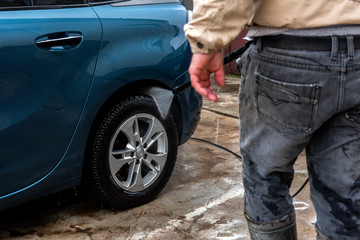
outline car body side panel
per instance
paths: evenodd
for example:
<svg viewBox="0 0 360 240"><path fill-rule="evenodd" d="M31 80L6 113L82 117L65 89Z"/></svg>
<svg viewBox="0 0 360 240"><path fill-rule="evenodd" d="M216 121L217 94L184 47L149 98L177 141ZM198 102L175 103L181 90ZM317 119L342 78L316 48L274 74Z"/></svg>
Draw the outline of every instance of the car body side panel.
<svg viewBox="0 0 360 240"><path fill-rule="evenodd" d="M0 134L0 183L0 199L4 198L23 190L37 183L46 177L60 162L66 152L74 133L88 93L92 79L101 38L101 26L97 17L91 7L82 7L78 8L7 11L1 12L0 23L2 30L0 37ZM79 44L37 48L36 40L56 39L67 35L65 34L81 36L82 40Z"/></svg>
<svg viewBox="0 0 360 240"><path fill-rule="evenodd" d="M93 7L101 20L104 31L104 36L97 68L95 74L95 84L104 91L111 93L120 87L132 82L139 80L148 79L156 80L170 86L174 80L187 70L189 53L185 54L189 47L183 32L182 27L186 20L186 12L184 7L179 4L153 4L155 5L119 7L115 7L108 5Z"/></svg>
<svg viewBox="0 0 360 240"><path fill-rule="evenodd" d="M118 89L130 83L143 80L153 80L166 85L169 89L189 81L187 72L191 57L191 52L189 44L183 32L183 26L186 22L187 16L186 8L181 3L176 3L145 5L136 5L135 1L129 1L126 5L135 4L135 5L124 7L120 3L115 6L110 5L100 6L94 6L94 9L100 18L104 29L104 38L95 75L94 86L91 93L90 104L97 106L99 102L104 101L103 97L97 93L102 91L102 94L111 95ZM181 95L177 96L181 106L186 110L182 120L184 127L181 134L180 143L184 143L190 136L193 132L199 119L198 112L201 102L201 98L189 88ZM189 103L188 99L196 99L196 103ZM189 108L194 110L187 113ZM96 113L96 109L89 114ZM141 71L138 70L141 65ZM143 86L139 85L139 89ZM196 115L192 115L195 111Z"/></svg>
<svg viewBox="0 0 360 240"><path fill-rule="evenodd" d="M88 67L88 72L96 66L96 70L85 105L76 129L76 133L73 137L60 164L46 179L29 188L4 198L0 199L0 210L13 205L60 190L74 186L80 183L84 163L86 146L91 128L97 115L105 102L118 91L129 84L149 81L149 85L153 84L155 80L171 89L190 80L186 72L190 62L191 54L189 45L184 35L182 28L186 20L186 10L179 2L170 4L159 4L143 6L113 7L109 5L93 6L94 11L101 18L101 24L105 31L98 62L91 56L86 63ZM191 135L195 129L198 122L201 103L201 97L191 88L176 96L182 110L182 122L183 126L180 143L184 143ZM149 18L156 19L148 22ZM90 52L84 55L89 56ZM129 24L124 20L129 20ZM98 39L94 37L96 43Z"/></svg>

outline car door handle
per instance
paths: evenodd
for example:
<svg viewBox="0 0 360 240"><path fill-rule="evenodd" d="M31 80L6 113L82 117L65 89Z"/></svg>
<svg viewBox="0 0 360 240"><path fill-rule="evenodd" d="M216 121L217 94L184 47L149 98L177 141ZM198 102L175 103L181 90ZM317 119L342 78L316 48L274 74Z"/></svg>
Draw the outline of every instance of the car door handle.
<svg viewBox="0 0 360 240"><path fill-rule="evenodd" d="M80 33L75 33L66 32L62 33L55 33L44 36L41 37L36 40L36 46L41 49L56 50L66 50L74 48L81 44L83 37Z"/></svg>

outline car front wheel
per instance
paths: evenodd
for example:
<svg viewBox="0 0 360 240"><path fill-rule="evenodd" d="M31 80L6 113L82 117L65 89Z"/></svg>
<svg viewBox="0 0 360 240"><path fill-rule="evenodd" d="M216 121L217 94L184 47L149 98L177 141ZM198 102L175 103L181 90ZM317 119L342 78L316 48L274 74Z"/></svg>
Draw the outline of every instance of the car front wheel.
<svg viewBox="0 0 360 240"><path fill-rule="evenodd" d="M90 187L94 190L97 197L106 205L118 208L128 208L143 204L153 199L163 188L168 181L173 170L177 154L177 150L178 142L176 126L172 117L169 113L165 120L161 118L155 103L152 98L144 96L135 96L127 99L116 105L104 114L96 130L91 142L90 155L90 161L88 164L88 175L90 182Z"/></svg>

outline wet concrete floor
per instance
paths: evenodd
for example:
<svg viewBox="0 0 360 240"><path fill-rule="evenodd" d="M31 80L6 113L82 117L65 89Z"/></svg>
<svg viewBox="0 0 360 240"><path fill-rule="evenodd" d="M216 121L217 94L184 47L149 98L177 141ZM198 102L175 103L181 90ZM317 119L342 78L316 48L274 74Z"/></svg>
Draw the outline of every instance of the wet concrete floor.
<svg viewBox="0 0 360 240"><path fill-rule="evenodd" d="M124 240L141 240L145 239L168 240L182 240L186 239L205 240L217 239L222 240L249 240L247 227L243 213L243 190L241 178L242 160L235 155L218 147L195 139L191 139L179 149L177 162L172 176L167 185L157 198L151 202L142 206L124 211L100 208L80 194L74 194L74 190L69 190L4 211L0 213L0 239L20 240L25 239L42 239L101 240L105 239ZM204 105L201 122L193 137L209 141L227 148L239 155L239 145L237 99L237 91L239 84L239 78L232 76L227 76L227 86L218 90L220 101L216 105L204 99ZM314 224L316 220L314 210L309 198L309 186L307 185L301 193L294 198L294 204L296 209L299 240L315 240ZM304 156L301 155L295 165L296 175L290 192L295 193L307 178L307 173Z"/></svg>

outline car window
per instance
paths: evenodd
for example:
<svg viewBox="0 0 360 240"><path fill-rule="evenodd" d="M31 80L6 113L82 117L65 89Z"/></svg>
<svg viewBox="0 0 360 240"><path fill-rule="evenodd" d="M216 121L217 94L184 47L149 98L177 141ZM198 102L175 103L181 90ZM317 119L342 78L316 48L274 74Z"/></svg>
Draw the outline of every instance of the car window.
<svg viewBox="0 0 360 240"><path fill-rule="evenodd" d="M180 0L87 0L91 3L121 3L119 4L124 3L127 5L138 5L149 4L164 3L173 2L177 2Z"/></svg>
<svg viewBox="0 0 360 240"><path fill-rule="evenodd" d="M3 9L10 8L18 7L31 6L43 6L62 5L68 5L85 4L86 2L86 0L0 0L0 8L5 8Z"/></svg>
<svg viewBox="0 0 360 240"><path fill-rule="evenodd" d="M0 0L0 7L9 7L26 6L31 6L31 0Z"/></svg>
<svg viewBox="0 0 360 240"><path fill-rule="evenodd" d="M103 3L112 2L116 2L113 0L89 0L90 3Z"/></svg>
<svg viewBox="0 0 360 240"><path fill-rule="evenodd" d="M52 5L67 5L82 4L86 2L85 0L37 0L37 5L41 6Z"/></svg>

